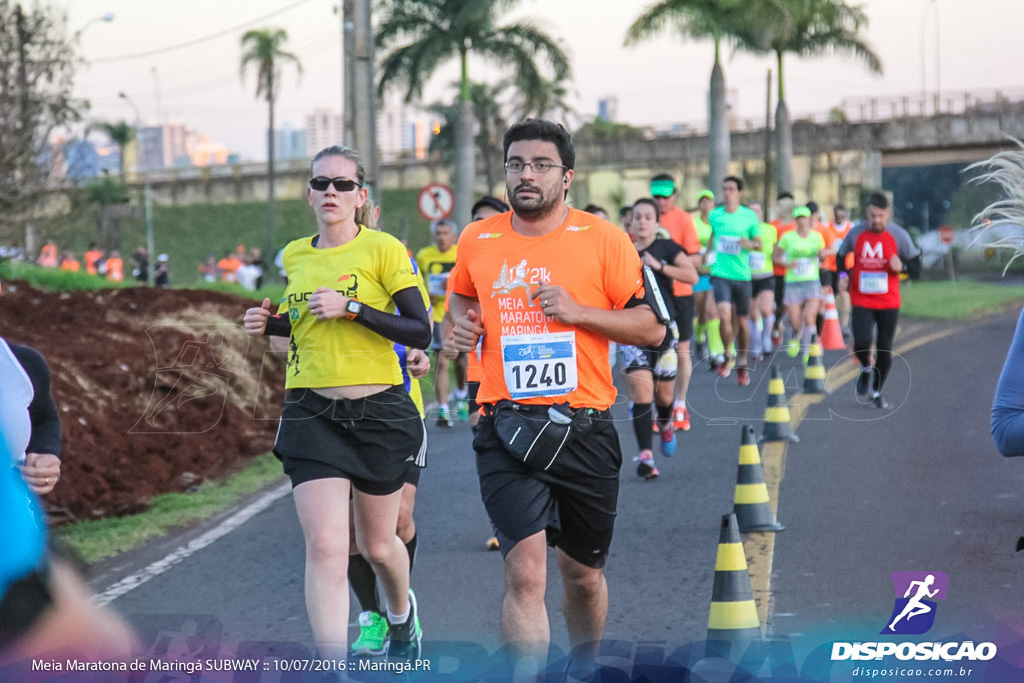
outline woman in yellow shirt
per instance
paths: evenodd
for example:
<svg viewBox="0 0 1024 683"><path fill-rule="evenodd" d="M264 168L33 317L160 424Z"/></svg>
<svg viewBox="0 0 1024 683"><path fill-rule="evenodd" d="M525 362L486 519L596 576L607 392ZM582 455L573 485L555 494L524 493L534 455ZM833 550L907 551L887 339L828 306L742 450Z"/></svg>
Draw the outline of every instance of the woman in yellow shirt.
<svg viewBox="0 0 1024 683"><path fill-rule="evenodd" d="M425 431L418 412L404 387L394 342L424 350L431 340L430 323L406 249L395 237L358 225L355 213L367 200L362 163L357 151L337 145L322 150L313 159L307 199L317 218L318 234L291 242L282 253L289 284L276 316L271 316L269 299L247 311L242 323L251 336L270 334L289 337L285 404L274 450L292 481L296 506L306 542L306 606L321 657L342 661L347 654L349 593L346 576L349 552L349 498L352 494L356 546L372 566L387 599L389 630L388 658L413 659L419 656L420 630L414 595L409 587L409 557L395 532L404 478L409 467L422 462Z"/></svg>

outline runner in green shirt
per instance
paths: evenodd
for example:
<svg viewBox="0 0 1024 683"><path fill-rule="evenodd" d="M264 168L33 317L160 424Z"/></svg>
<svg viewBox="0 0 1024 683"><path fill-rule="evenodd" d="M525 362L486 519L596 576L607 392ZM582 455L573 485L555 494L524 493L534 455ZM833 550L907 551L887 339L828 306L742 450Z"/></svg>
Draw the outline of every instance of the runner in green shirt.
<svg viewBox="0 0 1024 683"><path fill-rule="evenodd" d="M773 259L777 265L787 268L784 302L793 332L786 351L793 358L800 353L802 346L806 356L816 327L816 318L822 295L819 277L820 262L834 252L826 247L821 233L811 229L810 218L812 213L805 205L794 209L793 215L797 226L796 230L785 233L779 240L774 249Z"/></svg>
<svg viewBox="0 0 1024 683"><path fill-rule="evenodd" d="M771 334L775 320L774 308L775 304L775 279L773 263L773 251L777 238L777 228L770 223L764 222L763 206L758 202L752 202L749 206L757 215L761 223L761 233L762 249L751 251L749 257L752 276L752 298L750 322L751 350L755 358L768 358L774 350L771 338Z"/></svg>
<svg viewBox="0 0 1024 683"><path fill-rule="evenodd" d="M711 263L711 283L721 322L720 331L723 345L726 350L726 361L718 369L719 376L725 378L730 374L729 349L735 337L737 380L740 386L748 386L750 381L747 365L747 358L750 345L748 322L751 293L751 273L749 263L749 250L761 248L760 221L754 212L740 204L743 181L736 176L728 176L723 182L724 203L710 212L709 221L713 232L707 261Z"/></svg>

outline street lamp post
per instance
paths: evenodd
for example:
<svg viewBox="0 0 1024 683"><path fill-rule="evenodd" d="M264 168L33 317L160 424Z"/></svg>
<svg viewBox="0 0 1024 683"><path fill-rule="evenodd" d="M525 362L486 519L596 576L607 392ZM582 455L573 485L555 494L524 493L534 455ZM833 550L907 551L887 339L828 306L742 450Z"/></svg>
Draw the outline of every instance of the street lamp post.
<svg viewBox="0 0 1024 683"><path fill-rule="evenodd" d="M141 159L142 155L141 116L138 108L125 92L121 91L117 95L126 101L133 109L136 117L136 136L138 143L138 152L136 156L137 171L142 177L144 185L144 206L148 255L151 265L155 255L155 244L153 222L152 199L152 191L147 172L143 171ZM147 284L149 284L149 274L155 269L149 268L147 274Z"/></svg>
<svg viewBox="0 0 1024 683"><path fill-rule="evenodd" d="M940 90L940 57L939 34L939 23L938 0L929 0L924 11L921 30L921 73L922 107L924 107L927 101L926 74L926 40L925 35L930 8L935 7L935 83L935 97L936 113L938 113Z"/></svg>

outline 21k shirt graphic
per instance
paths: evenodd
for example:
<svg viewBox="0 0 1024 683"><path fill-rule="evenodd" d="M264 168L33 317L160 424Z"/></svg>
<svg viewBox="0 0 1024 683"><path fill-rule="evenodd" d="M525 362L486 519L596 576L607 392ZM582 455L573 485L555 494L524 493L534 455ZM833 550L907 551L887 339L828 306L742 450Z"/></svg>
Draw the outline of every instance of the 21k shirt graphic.
<svg viewBox="0 0 1024 683"><path fill-rule="evenodd" d="M931 571L929 572L894 572L890 575L894 588L895 597L893 610L886 627L880 634L894 634L913 635L926 633L933 626L937 609L936 600L945 600L950 578L943 572Z"/></svg>

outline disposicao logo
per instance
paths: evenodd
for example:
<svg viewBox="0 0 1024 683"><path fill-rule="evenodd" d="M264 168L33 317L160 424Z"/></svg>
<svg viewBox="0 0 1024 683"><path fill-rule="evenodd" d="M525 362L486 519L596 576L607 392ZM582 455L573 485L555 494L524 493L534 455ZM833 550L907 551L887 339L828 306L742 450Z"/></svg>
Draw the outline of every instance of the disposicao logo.
<svg viewBox="0 0 1024 683"><path fill-rule="evenodd" d="M933 627L937 608L936 600L945 600L950 579L944 572L894 572L890 574L895 593L894 606L887 625L880 633L910 635L925 633Z"/></svg>
<svg viewBox="0 0 1024 683"><path fill-rule="evenodd" d="M884 635L917 635L926 633L934 625L937 609L937 600L945 600L950 578L943 572L930 571L926 572L893 572L890 576L894 589L894 606L886 626L880 633ZM996 657L997 646L990 642L951 641L947 642L833 642L831 661L852 660L880 660L886 657L895 657L900 660L986 661Z"/></svg>

